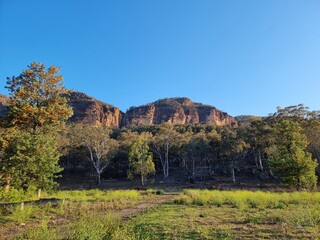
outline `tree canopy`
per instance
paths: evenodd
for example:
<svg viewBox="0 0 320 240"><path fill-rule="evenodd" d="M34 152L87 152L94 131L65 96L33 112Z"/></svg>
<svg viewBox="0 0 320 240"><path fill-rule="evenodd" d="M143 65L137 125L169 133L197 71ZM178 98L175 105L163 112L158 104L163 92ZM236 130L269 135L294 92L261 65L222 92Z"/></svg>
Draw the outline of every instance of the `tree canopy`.
<svg viewBox="0 0 320 240"><path fill-rule="evenodd" d="M61 127L72 114L72 109L67 104L67 100L66 96L68 93L62 82L62 76L58 74L59 68L55 66L51 66L47 70L44 64L34 62L17 77L7 78L7 88L10 94L9 109L8 113L1 124L6 128L1 134L1 145L0 174L1 181L5 186L6 191L9 191L10 186L25 190L30 186L45 190L50 190L57 186L55 180L57 173L62 170L57 163L61 154L59 147L59 139L56 133L61 131Z"/></svg>
<svg viewBox="0 0 320 240"><path fill-rule="evenodd" d="M10 101L9 110L6 123L10 125L33 129L47 125L58 125L65 122L72 114L72 108L67 105L67 100L66 96L68 93L62 82L63 78L59 73L60 67L52 66L47 69L44 64L34 62L17 77L7 78L7 85L6 87L9 91L10 95Z"/></svg>
<svg viewBox="0 0 320 240"><path fill-rule="evenodd" d="M109 129L102 126L86 125L82 125L78 124L71 127L69 132L72 144L76 146L82 146L86 148L87 152L87 158L92 164L95 170L97 178L97 184L100 185L101 179L101 174L108 165L109 165L111 158L115 153L118 147L118 142L110 137L112 131Z"/></svg>
<svg viewBox="0 0 320 240"><path fill-rule="evenodd" d="M283 120L275 124L274 128L276 148L276 151L273 155L269 160L270 167L275 174L280 177L284 184L290 187L295 187L298 189L305 188L312 189L316 187L317 179L315 173L315 169L318 165L316 161L312 159L311 153L306 152L306 150L308 143L306 136L302 133L302 129L299 124L299 123L288 120Z"/></svg>
<svg viewBox="0 0 320 240"><path fill-rule="evenodd" d="M153 159L152 154L149 150L149 148L148 143L144 135L139 135L132 143L130 146L129 153L129 163L130 167L128 171L128 176L131 180L134 176L135 175L139 175L140 177L141 182L141 186L144 187L145 180L147 176L147 175L155 173L155 166L153 162Z"/></svg>

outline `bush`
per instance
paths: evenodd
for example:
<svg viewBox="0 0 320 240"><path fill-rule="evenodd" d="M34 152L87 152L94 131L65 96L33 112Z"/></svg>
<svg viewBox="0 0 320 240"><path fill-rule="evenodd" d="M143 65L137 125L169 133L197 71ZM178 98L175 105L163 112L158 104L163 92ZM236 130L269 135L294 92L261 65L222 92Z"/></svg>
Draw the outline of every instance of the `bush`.
<svg viewBox="0 0 320 240"><path fill-rule="evenodd" d="M0 188L0 201L7 202L17 202L25 200L25 194L23 190L18 190L14 188L10 188L10 191L5 193L4 188Z"/></svg>
<svg viewBox="0 0 320 240"><path fill-rule="evenodd" d="M146 191L146 195L163 195L164 194L164 190L160 189L147 189Z"/></svg>

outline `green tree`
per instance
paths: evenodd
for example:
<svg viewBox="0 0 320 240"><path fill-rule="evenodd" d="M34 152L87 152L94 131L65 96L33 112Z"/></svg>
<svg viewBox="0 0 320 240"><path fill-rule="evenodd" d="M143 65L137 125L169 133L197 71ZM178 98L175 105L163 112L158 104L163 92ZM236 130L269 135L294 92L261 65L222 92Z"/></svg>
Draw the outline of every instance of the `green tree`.
<svg viewBox="0 0 320 240"><path fill-rule="evenodd" d="M148 142L147 141L145 137L140 135L140 136L135 139L130 146L129 155L129 165L130 167L128 173L128 178L132 179L135 175L140 175L141 186L144 188L144 183L147 176L147 175L156 173L155 172L155 166L153 160L152 154L149 150Z"/></svg>
<svg viewBox="0 0 320 240"><path fill-rule="evenodd" d="M316 158L318 162L318 169L317 167L318 173L318 177L320 174L320 170L319 166L320 162L320 123L319 119L313 119L309 121L308 125L304 127L304 133L305 133L307 137L309 142L308 149L312 154L314 158Z"/></svg>
<svg viewBox="0 0 320 240"><path fill-rule="evenodd" d="M228 167L231 172L232 178L232 180L235 184L236 180L235 175L235 170L237 163L241 162L246 154L247 144L239 135L239 131L238 133L235 129L224 128L221 134L220 156L220 157L224 164Z"/></svg>
<svg viewBox="0 0 320 240"><path fill-rule="evenodd" d="M315 172L317 165L317 161L313 160L311 154L305 151L308 145L307 137L302 133L302 129L298 123L290 120L282 120L274 125L274 135L276 147L276 152L270 157L269 161L270 167L274 173L276 175L281 178L282 182L289 187L295 187L299 190L302 188L313 189L316 187L317 179Z"/></svg>
<svg viewBox="0 0 320 240"><path fill-rule="evenodd" d="M56 187L58 184L54 181L58 176L57 174L62 170L59 166L58 163L60 155L58 149L59 148L57 139L58 135L52 132L49 136L46 131L45 134L41 129L37 129L32 133L26 131L9 129L1 135L3 152L0 162L0 171L3 177L1 185L5 185L8 192L10 185L17 189L27 190L29 186L32 186L39 190L43 189L49 191Z"/></svg>
<svg viewBox="0 0 320 240"><path fill-rule="evenodd" d="M118 147L118 142L110 137L112 131L104 126L86 125L78 124L71 127L69 132L69 136L71 140L71 144L74 146L84 146L87 150L87 158L92 164L94 168L96 174L97 180L97 185L100 185L101 181L101 174L109 164L111 159L114 155Z"/></svg>
<svg viewBox="0 0 320 240"><path fill-rule="evenodd" d="M261 171L265 171L268 166L267 161L267 157L274 147L272 130L271 126L267 121L261 120L253 120L249 124L240 126L238 131L238 135L241 136L248 145L248 148L254 159L255 163L255 168Z"/></svg>
<svg viewBox="0 0 320 240"><path fill-rule="evenodd" d="M155 135L152 142L152 150L158 158L160 161L162 167L164 178L170 177L169 176L170 162L169 155L174 146L179 142L179 135L174 129L172 125L163 123L159 127L159 129Z"/></svg>
<svg viewBox="0 0 320 240"><path fill-rule="evenodd" d="M61 127L66 120L71 116L72 110L67 104L67 100L65 96L68 92L62 84L62 76L58 74L59 68L54 66L50 67L46 70L44 65L39 63L33 63L17 77L7 78L7 88L10 94L9 109L8 113L1 124L7 128L2 132L1 141L1 159L0 166L1 170L0 177L8 192L11 186L26 190L28 185L33 185L39 189L50 190L58 184L54 181L61 169L58 165L59 153L61 149L59 145L60 141L59 136L56 132L61 131Z"/></svg>
<svg viewBox="0 0 320 240"><path fill-rule="evenodd" d="M212 153L211 148L207 140L206 134L203 132L198 132L200 133L195 134L189 142L185 144L184 148L187 156L187 161L186 168L191 180L193 181L196 179L197 175L197 170L199 170L199 176L204 169L209 170L210 166L210 161L212 157Z"/></svg>
<svg viewBox="0 0 320 240"><path fill-rule="evenodd" d="M59 73L60 67L52 66L46 70L45 65L40 63L33 63L17 77L7 78L7 84L6 88L9 90L10 98L9 111L6 120L7 125L11 125L31 129L48 125L58 125L64 123L72 114L72 108L67 105L67 100L66 96L69 93L64 86L62 82L63 78Z"/></svg>

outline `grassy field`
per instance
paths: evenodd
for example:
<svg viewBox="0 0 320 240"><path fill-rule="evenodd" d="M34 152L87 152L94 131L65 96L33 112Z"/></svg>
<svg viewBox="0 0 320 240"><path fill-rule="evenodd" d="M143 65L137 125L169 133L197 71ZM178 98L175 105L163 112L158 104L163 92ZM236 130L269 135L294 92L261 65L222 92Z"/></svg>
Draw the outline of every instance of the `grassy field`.
<svg viewBox="0 0 320 240"><path fill-rule="evenodd" d="M320 193L275 193L240 191L209 191L187 190L182 194L174 199L173 203L160 206L132 220L136 227L143 228L145 231L153 234L153 239L316 239L320 238Z"/></svg>
<svg viewBox="0 0 320 240"><path fill-rule="evenodd" d="M43 206L25 205L22 210L20 205L2 208L0 212L0 239L97 239L126 239L130 240L149 239L320 239L320 193L297 192L291 193L283 193L236 191L185 190L178 195L163 194L163 191L151 190L140 192L133 190L110 191L92 190L84 191L60 191L49 196L68 200L61 203L57 206L47 205Z"/></svg>

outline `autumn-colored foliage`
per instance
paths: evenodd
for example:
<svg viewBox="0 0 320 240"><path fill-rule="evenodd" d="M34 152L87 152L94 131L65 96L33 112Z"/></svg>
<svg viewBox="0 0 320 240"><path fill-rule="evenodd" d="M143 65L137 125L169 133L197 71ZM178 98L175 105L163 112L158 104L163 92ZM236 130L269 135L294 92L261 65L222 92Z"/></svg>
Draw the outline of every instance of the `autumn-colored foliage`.
<svg viewBox="0 0 320 240"><path fill-rule="evenodd" d="M57 73L59 73L60 67L52 66L47 69L44 64L34 62L17 77L7 78L7 84L6 88L10 91L10 99L9 112L7 118L7 124L10 125L35 129L36 127L40 127L51 124L58 125L66 121L72 114L72 109L67 104L67 100L66 96L68 92L62 83L63 77Z"/></svg>

